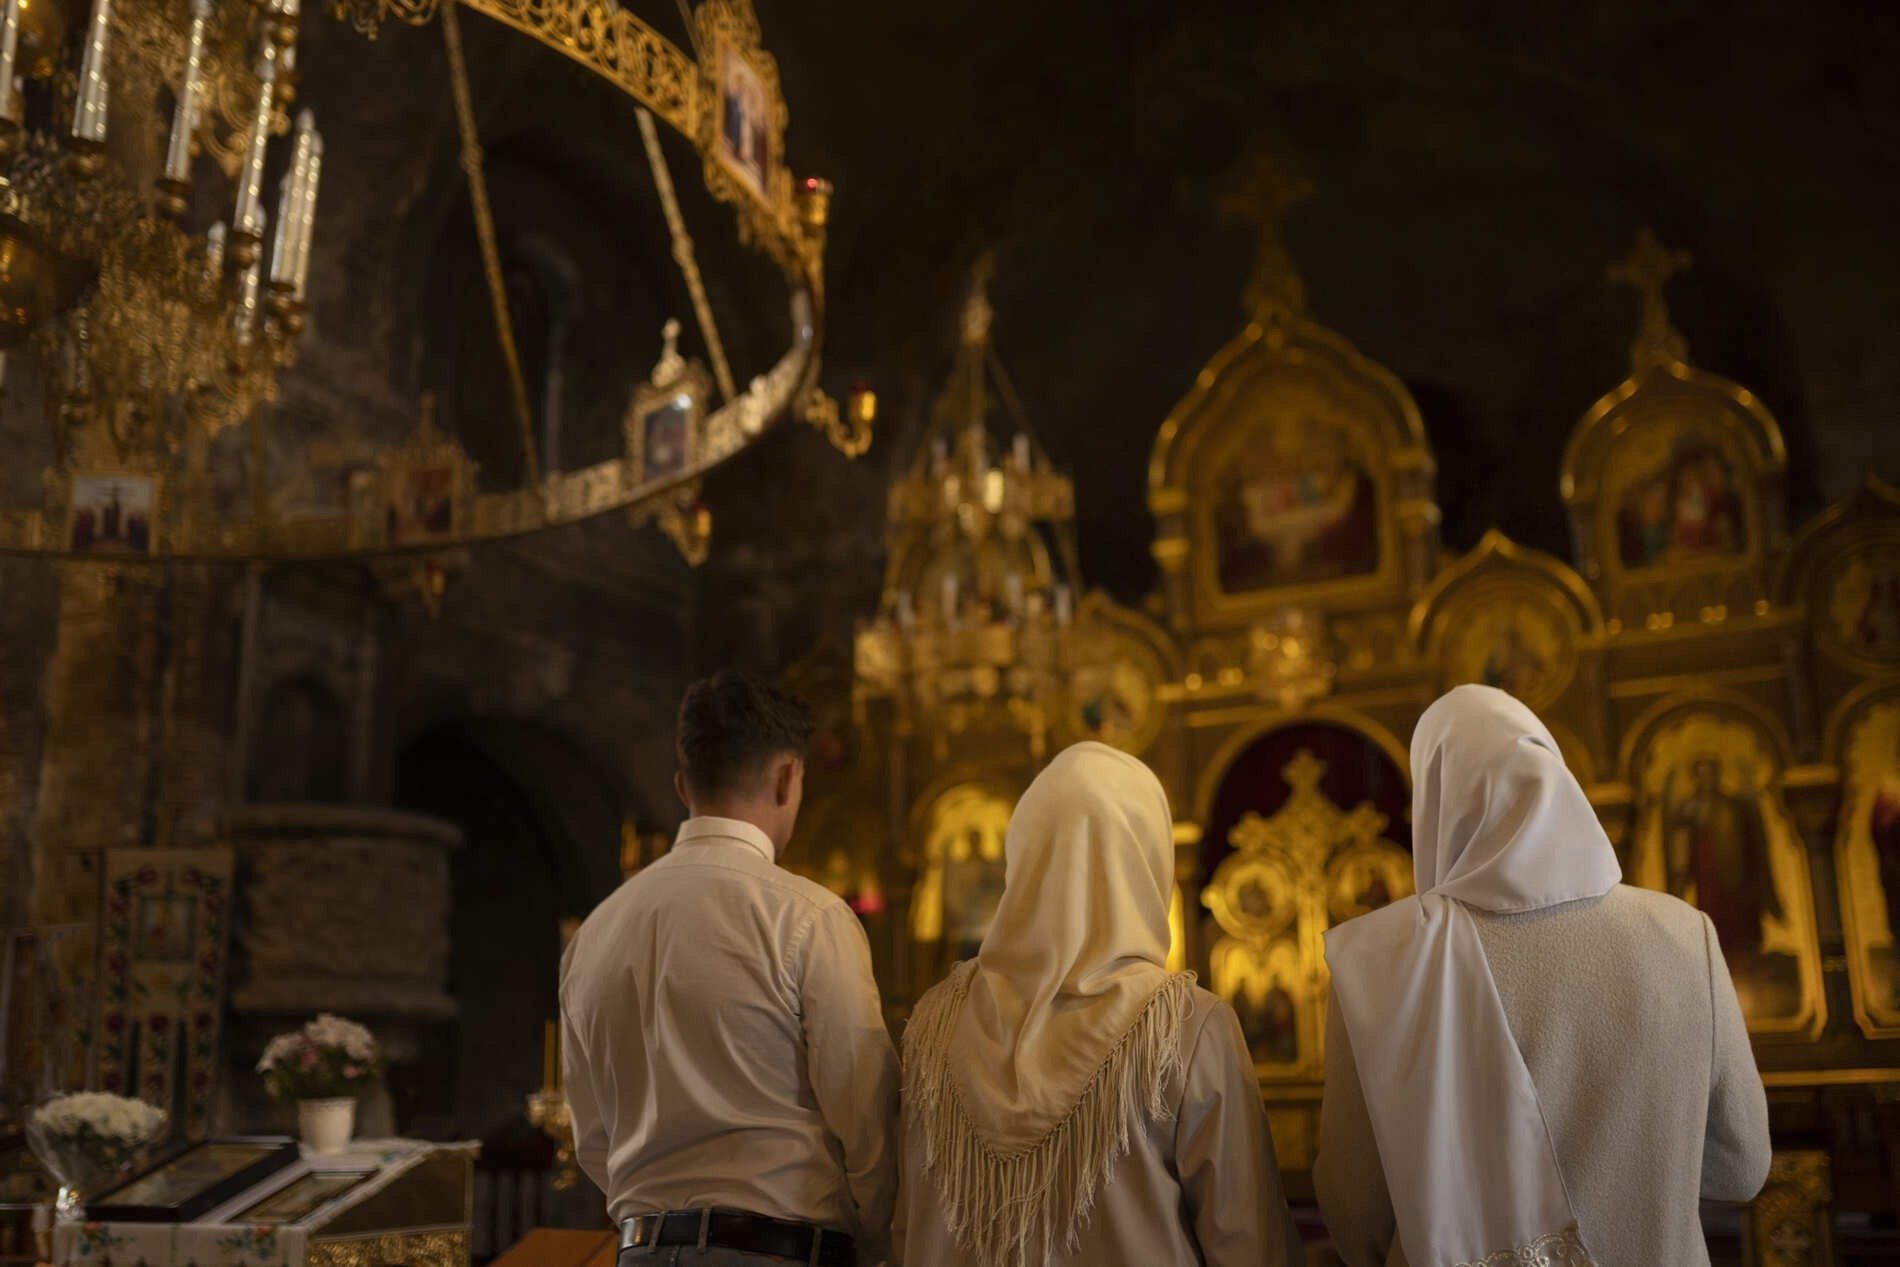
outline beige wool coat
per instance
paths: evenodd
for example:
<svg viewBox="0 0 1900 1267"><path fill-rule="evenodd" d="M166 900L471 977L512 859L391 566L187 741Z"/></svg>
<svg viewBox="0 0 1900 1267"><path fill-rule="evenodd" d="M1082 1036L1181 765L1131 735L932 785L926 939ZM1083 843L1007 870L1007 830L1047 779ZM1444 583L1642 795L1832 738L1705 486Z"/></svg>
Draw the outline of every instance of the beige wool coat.
<svg viewBox="0 0 1900 1267"><path fill-rule="evenodd" d="M1606 895L1522 915L1474 914L1499 997L1539 1098L1584 1241L1599 1267L1706 1267L1709 1261L1699 1218L1699 1201L1746 1202L1766 1181L1771 1154L1765 1096L1730 977L1708 918L1672 897L1620 884ZM1396 1236L1393 1208L1346 1027L1335 1002L1328 1021L1326 1080L1314 1181L1320 1205L1338 1253L1348 1267L1411 1267Z"/></svg>

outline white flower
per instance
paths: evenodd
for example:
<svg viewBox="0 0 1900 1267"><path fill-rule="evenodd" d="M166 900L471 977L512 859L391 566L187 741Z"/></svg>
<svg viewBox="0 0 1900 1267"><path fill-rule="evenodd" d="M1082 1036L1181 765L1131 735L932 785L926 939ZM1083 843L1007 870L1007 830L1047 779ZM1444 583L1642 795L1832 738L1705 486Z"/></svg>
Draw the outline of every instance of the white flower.
<svg viewBox="0 0 1900 1267"><path fill-rule="evenodd" d="M267 1046L257 1066L258 1073L267 1072L276 1067L286 1059L296 1053L304 1042L304 1035L300 1032L291 1032L275 1036Z"/></svg>
<svg viewBox="0 0 1900 1267"><path fill-rule="evenodd" d="M366 1063L375 1060L376 1044L371 1032L361 1024L326 1013L305 1026L303 1034L319 1047L341 1051L351 1060Z"/></svg>
<svg viewBox="0 0 1900 1267"><path fill-rule="evenodd" d="M105 1093L87 1092L66 1095L50 1100L35 1112L34 1123L53 1136L70 1137L87 1132L129 1143L143 1143L156 1137L163 1129L168 1116L163 1111L140 1100Z"/></svg>

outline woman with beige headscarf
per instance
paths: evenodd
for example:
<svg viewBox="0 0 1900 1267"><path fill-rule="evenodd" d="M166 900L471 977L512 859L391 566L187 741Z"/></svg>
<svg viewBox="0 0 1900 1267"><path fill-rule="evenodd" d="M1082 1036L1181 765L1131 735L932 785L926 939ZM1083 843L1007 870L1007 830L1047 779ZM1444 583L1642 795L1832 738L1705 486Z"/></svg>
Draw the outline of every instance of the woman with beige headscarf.
<svg viewBox="0 0 1900 1267"><path fill-rule="evenodd" d="M1315 1188L1338 1251L1348 1267L1642 1267L1708 1264L1698 1211L1699 1200L1748 1201L1764 1184L1770 1157L1766 1103L1738 1004L1710 920L1671 896L1622 886L1615 852L1548 730L1520 701L1491 687L1460 686L1424 713L1412 738L1414 862L1418 894L1332 929L1325 949L1334 984Z"/></svg>
<svg viewBox="0 0 1900 1267"><path fill-rule="evenodd" d="M1006 835L1004 894L978 954L920 1000L905 1037L904 1135L896 1249L905 1267L1043 1267L1047 1264L1158 1267L1286 1267L1300 1261L1250 1059L1232 1008L1196 986L1192 974L1166 971L1173 868L1172 826L1165 791L1142 762L1099 743L1083 743L1061 752L1020 799Z"/></svg>

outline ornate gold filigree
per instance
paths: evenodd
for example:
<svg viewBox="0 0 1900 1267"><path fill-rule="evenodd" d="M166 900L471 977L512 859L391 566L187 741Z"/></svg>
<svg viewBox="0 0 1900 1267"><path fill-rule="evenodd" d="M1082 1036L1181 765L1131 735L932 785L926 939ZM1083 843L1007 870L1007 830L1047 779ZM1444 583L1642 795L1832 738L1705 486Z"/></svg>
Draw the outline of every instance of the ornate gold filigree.
<svg viewBox="0 0 1900 1267"><path fill-rule="evenodd" d="M1559 1232L1548 1234L1522 1245L1488 1254L1480 1259L1458 1263L1453 1267L1596 1267L1575 1227Z"/></svg>
<svg viewBox="0 0 1900 1267"><path fill-rule="evenodd" d="M1818 1151L1775 1152L1766 1186L1750 1207L1747 1226L1748 1238L1754 1252L1750 1260L1760 1267L1826 1267L1834 1262L1831 1245L1831 1168L1828 1153Z"/></svg>
<svg viewBox="0 0 1900 1267"><path fill-rule="evenodd" d="M1202 896L1221 931L1210 956L1212 991L1229 1000L1246 997L1256 1005L1275 987L1289 996L1297 1039L1292 1060L1273 1062L1275 1076L1316 1075L1321 1069L1327 975L1324 959L1324 931L1333 924L1412 892L1411 861L1405 851L1383 837L1389 820L1369 803L1344 812L1320 790L1327 765L1302 748L1282 771L1290 789L1286 803L1269 818L1248 812L1228 835L1236 851L1219 865Z"/></svg>
<svg viewBox="0 0 1900 1267"><path fill-rule="evenodd" d="M400 1233L345 1240L316 1240L311 1243L305 1261L309 1267L466 1267L470 1259L470 1237L465 1229Z"/></svg>

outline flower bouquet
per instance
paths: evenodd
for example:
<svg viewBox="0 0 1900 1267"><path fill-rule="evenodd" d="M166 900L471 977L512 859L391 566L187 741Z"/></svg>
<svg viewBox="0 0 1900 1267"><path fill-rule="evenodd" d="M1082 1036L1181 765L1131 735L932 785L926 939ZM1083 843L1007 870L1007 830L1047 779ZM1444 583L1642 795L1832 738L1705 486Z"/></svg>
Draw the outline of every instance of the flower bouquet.
<svg viewBox="0 0 1900 1267"><path fill-rule="evenodd" d="M325 1013L300 1029L277 1036L268 1044L257 1067L271 1096L298 1104L300 1131L305 1143L318 1152L338 1152L353 1134L356 1096L381 1073L381 1056L374 1038L366 1026Z"/></svg>
<svg viewBox="0 0 1900 1267"><path fill-rule="evenodd" d="M34 1153L62 1184L58 1207L61 1217L75 1216L82 1201L111 1189L137 1169L150 1147L164 1135L168 1114L140 1100L106 1093L87 1092L58 1096L41 1105L27 1121L27 1138Z"/></svg>

